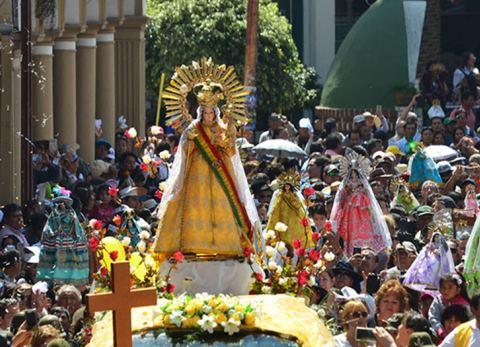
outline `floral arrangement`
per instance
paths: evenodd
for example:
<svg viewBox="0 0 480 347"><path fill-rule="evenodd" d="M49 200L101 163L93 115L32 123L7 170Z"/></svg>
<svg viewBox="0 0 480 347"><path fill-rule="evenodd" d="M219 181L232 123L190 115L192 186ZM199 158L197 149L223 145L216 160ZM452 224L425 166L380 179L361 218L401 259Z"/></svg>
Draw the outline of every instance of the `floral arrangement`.
<svg viewBox="0 0 480 347"><path fill-rule="evenodd" d="M240 326L251 326L255 323L256 315L254 308L250 305L242 305L237 298L225 295L216 296L203 293L194 296L182 295L171 300L161 307L161 314L159 318L165 328L199 329L202 332L207 332L211 334L215 331L222 330L230 336L240 331Z"/></svg>
<svg viewBox="0 0 480 347"><path fill-rule="evenodd" d="M254 281L251 287L250 294L275 294L284 293L292 295L310 295L312 286L316 284L315 276L324 269L324 265L328 262L333 262L335 258L334 254L328 251L323 254L315 248L309 250L305 249L301 240L294 240L292 245L293 249L289 249L284 242L279 240L278 233L282 233L287 232L288 228L284 223L278 222L275 226L274 230L265 231L263 235L266 243L264 254L261 254L256 261L261 266L258 270L253 265L254 261L250 257L250 263L254 272ZM316 244L322 236L319 232L314 232L311 237ZM330 232L332 229L331 221L326 221L323 232ZM308 223L302 219L301 223L306 227Z"/></svg>

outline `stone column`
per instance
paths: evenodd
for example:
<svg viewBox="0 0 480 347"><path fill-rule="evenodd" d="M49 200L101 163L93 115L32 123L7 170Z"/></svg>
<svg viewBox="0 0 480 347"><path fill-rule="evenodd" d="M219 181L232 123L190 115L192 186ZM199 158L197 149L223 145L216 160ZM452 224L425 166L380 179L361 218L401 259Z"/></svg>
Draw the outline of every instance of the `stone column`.
<svg viewBox="0 0 480 347"><path fill-rule="evenodd" d="M121 26L116 28L115 38L116 82L116 111L117 115L125 115L129 126L134 126L141 137L145 134L145 40L144 36L145 22L145 17L127 17Z"/></svg>
<svg viewBox="0 0 480 347"><path fill-rule="evenodd" d="M79 153L82 158L88 162L92 162L95 158L95 134L96 90L96 38L93 36L79 36L77 43L77 69L76 73L77 89L77 138L80 146Z"/></svg>
<svg viewBox="0 0 480 347"><path fill-rule="evenodd" d="M96 117L102 119L103 137L107 139L114 146L114 137L116 124L115 109L115 82L115 60L114 37L114 32L100 32L97 36L97 47L96 62L97 66L96 81Z"/></svg>
<svg viewBox="0 0 480 347"><path fill-rule="evenodd" d="M58 144L69 144L75 147L77 144L77 133L76 129L77 125L76 106L76 44L74 39L56 40L54 46L54 65L53 70L54 84L53 88L54 92L54 126L55 134L58 135Z"/></svg>
<svg viewBox="0 0 480 347"><path fill-rule="evenodd" d="M325 82L329 70L332 62L335 56L335 1L325 0L306 0L304 3L304 23L304 60L306 65L315 67L321 83Z"/></svg>
<svg viewBox="0 0 480 347"><path fill-rule="evenodd" d="M21 203L21 161L22 157L21 144L21 110L22 106L21 101L21 89L22 83L21 76L21 52L18 48L18 44L10 49L6 49L0 50L0 83L2 90L0 94L0 205L14 202ZM11 37L1 35L1 42L4 47L10 47L10 43Z"/></svg>
<svg viewBox="0 0 480 347"><path fill-rule="evenodd" d="M43 140L50 140L54 138L53 103L53 44L50 42L38 42L32 48L32 59L34 64L33 68L32 85L32 133L34 141Z"/></svg>

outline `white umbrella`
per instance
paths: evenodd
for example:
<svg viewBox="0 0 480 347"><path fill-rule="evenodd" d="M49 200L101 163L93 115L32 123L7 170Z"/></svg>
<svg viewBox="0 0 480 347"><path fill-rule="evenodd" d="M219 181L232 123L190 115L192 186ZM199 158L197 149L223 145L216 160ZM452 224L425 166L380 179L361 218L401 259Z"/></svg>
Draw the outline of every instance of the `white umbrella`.
<svg viewBox="0 0 480 347"><path fill-rule="evenodd" d="M448 146L442 145L430 145L424 149L425 154L433 159L434 161L449 160L456 158L458 155L457 151Z"/></svg>
<svg viewBox="0 0 480 347"><path fill-rule="evenodd" d="M265 155L269 155L280 158L289 158L296 157L294 158L304 159L307 155L305 151L293 142L281 139L275 139L271 140L267 140L257 145L252 149L260 156Z"/></svg>

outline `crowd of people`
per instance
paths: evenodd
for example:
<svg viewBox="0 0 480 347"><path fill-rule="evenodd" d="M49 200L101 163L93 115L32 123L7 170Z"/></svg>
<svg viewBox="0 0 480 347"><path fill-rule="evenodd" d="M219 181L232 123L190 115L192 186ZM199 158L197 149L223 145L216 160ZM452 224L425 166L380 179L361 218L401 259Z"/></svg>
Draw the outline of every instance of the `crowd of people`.
<svg viewBox="0 0 480 347"><path fill-rule="evenodd" d="M389 122L383 114L362 113L354 117L351 130L344 134L338 130L334 117L324 121L302 118L297 127L283 115L272 113L269 117L269 129L255 137L255 130L246 125L237 135L237 146L263 228L268 225L279 176L287 170L295 170L301 177L300 191L308 201L307 214L313 233L321 236L312 247L334 256L310 284L314 294L309 302L329 324L337 346L358 346L370 343L379 346L474 346L480 342L480 296L472 290L467 291L467 284L476 280L464 274L467 247L478 212L477 193L480 188L480 143L477 131L476 94L460 86L468 75L456 75L461 106L446 114L444 102L435 102L439 90L416 95L395 121L395 129L389 129ZM153 241L157 221L156 214L180 141L180 135L159 126L149 127L145 139L120 121L113 145L103 138L97 128L96 159L88 164L77 153L77 148L48 141L38 142L32 158L35 198L23 205L9 204L1 208L0 301L0 346L69 346L82 345L75 338L88 318L85 308L85 295L89 290L95 265L85 255L89 242L82 230L95 221L105 228L110 236L116 234L117 216L134 221L127 227L149 232L148 237ZM368 173L363 188L372 191L367 200L348 202L366 211L350 220L348 226L337 224L332 232L325 232L325 223L338 217L338 207L334 209L337 193L360 175L357 169L346 181L341 166L342 158L353 152L368 160ZM351 223L363 213L374 214L378 223L389 229L384 243L357 243L351 235L361 235L361 226ZM280 138L296 144L307 153L304 158L256 154L253 144ZM412 269L421 269L428 259L431 248L448 270L439 269L427 284L412 275ZM440 159L427 155L429 147L444 145L452 156L444 158L445 148L439 152ZM419 98L431 98L425 117L417 115ZM373 340L359 338L357 328L372 328ZM416 159L425 161L425 156L429 162L418 170ZM470 55L464 65L473 71Z"/></svg>

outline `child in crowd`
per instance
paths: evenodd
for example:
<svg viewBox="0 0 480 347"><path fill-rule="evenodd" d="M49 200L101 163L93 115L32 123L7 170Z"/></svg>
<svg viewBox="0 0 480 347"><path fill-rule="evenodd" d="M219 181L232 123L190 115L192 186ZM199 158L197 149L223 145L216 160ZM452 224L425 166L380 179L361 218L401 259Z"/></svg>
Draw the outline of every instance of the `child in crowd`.
<svg viewBox="0 0 480 347"><path fill-rule="evenodd" d="M97 194L97 200L93 209L89 213L89 217L97 219L102 221L102 223L107 224L111 221L115 213L115 209L113 205L112 197L109 192L110 186L106 184L102 184L98 189Z"/></svg>

